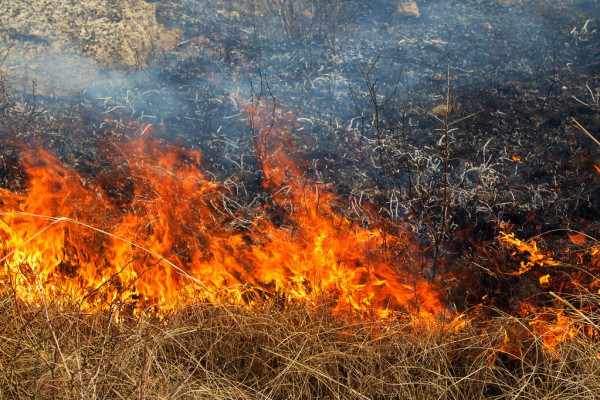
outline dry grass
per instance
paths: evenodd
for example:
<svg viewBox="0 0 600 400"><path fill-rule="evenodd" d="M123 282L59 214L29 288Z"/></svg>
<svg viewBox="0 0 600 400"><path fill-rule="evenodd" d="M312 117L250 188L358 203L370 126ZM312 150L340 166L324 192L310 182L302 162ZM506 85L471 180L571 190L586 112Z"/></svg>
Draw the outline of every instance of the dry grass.
<svg viewBox="0 0 600 400"><path fill-rule="evenodd" d="M532 340L523 358L514 358L496 350L503 337L501 330L492 326L484 332L471 327L456 333L445 331L440 325L415 327L404 322L386 323L352 323L332 316L327 304L317 308L299 304L284 307L276 301L268 301L259 308L250 309L232 305L195 304L161 322L149 316L123 317L118 323L111 312L89 314L79 311L76 306L59 308L49 304L32 305L20 302L6 286L0 297L0 398L79 399L321 399L509 399L594 399L600 397L600 347L597 342L585 337L560 345L555 355L545 354L539 341Z"/></svg>

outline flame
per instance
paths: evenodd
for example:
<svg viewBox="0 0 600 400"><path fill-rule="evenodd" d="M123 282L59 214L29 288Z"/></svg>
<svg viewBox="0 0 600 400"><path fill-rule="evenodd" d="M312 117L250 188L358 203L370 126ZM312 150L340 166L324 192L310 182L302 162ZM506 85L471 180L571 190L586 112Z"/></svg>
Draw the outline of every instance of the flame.
<svg viewBox="0 0 600 400"><path fill-rule="evenodd" d="M573 338L579 334L578 324L575 319L565 314L565 310L561 308L544 307L536 308L530 305L523 305L524 310L523 315L529 315L534 318L528 323L536 337L540 338L545 349L552 351L556 349L557 345Z"/></svg>
<svg viewBox="0 0 600 400"><path fill-rule="evenodd" d="M420 276L420 257L409 229L397 228L393 235L375 222L369 226L361 225L335 210L341 208L338 200L327 187L312 183L302 162L291 162L295 154L288 136L292 123L277 121L276 129L267 130L269 113L257 109L250 110L259 140L264 189L272 193L267 204L243 208L233 200L240 185L235 181L214 182L201 170L201 152L188 150L152 139L147 125L138 139L114 142L104 162L109 164L99 176L82 176L42 149L23 146L20 163L28 178L27 189L21 193L1 189L0 212L2 216L0 238L3 253L4 283L12 285L19 296L28 301L39 302L40 296L58 303L62 299L79 302L86 309L101 309L117 302L128 305L135 312L149 307L163 314L194 301L234 301L252 305L266 297L280 296L287 301L335 301L335 313L382 318L400 314L419 319L432 318L444 311L437 287Z"/></svg>
<svg viewBox="0 0 600 400"><path fill-rule="evenodd" d="M548 285L550 282L550 276L551 275L547 274L542 276L539 278L540 285Z"/></svg>
<svg viewBox="0 0 600 400"><path fill-rule="evenodd" d="M530 329L529 334L540 340L544 348L555 356L558 344L571 340L581 335L592 337L598 337L600 328L586 314L594 315L597 311L598 300L596 292L600 286L598 271L600 267L600 251L595 247L586 248L587 240L585 234L566 232L569 239L582 250L571 251L567 246L562 253L563 261L559 262L555 260L548 254L544 254L535 241L524 242L518 239L511 233L500 232L500 240L507 248L515 250L510 254L512 258L523 257L528 261L521 261L519 271L503 273L510 275L520 275L530 270L535 266L575 266L576 268L568 269L562 268L559 275L544 274L538 277L540 285L555 302L554 306L542 305L536 305L532 302L520 303L516 313L519 317L527 319ZM523 334L522 323L513 322L506 325L511 334L508 347L500 347L513 350L517 348L512 342L522 340ZM578 307L573 304L564 297L553 292L555 287L558 293L564 292L567 297L569 293L579 296L577 301Z"/></svg>
<svg viewBox="0 0 600 400"><path fill-rule="evenodd" d="M508 247L513 246L518 251L524 254L527 259L527 262L523 261L520 262L520 267L518 271L509 272L505 272L505 274L512 275L520 275L528 271L536 265L541 266L547 265L550 266L555 266L560 264L560 262L553 260L550 256L542 254L538 248L535 240L531 240L527 243L515 238L514 233L509 234L502 231L501 230L499 239ZM512 256L516 255L516 252L512 252Z"/></svg>

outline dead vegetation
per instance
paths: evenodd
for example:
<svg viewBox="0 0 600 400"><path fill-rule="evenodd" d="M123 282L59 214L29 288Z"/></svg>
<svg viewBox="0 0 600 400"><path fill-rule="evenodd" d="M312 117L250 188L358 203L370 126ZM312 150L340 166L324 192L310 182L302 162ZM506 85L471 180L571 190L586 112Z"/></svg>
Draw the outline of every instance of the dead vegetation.
<svg viewBox="0 0 600 400"><path fill-rule="evenodd" d="M459 329L449 329L442 320L435 324L392 317L384 322L346 320L333 314L334 304L313 305L284 303L276 296L251 308L225 302L217 304L198 303L181 308L176 314L160 319L150 313L130 314L126 305L115 302L101 312L84 312L78 303L40 297L38 302L27 303L14 294L12 271L2 264L0 302L0 398L145 399L157 398L340 399L495 399L518 398L531 399L600 398L600 346L597 335L599 317L596 312L599 296L588 293L576 301L557 296L557 302L570 318L569 328L575 326L579 334L548 351L536 326L535 316L517 318L496 310L485 310L485 318L467 317L471 305L480 302L481 294L495 291L492 283L481 293L469 294L469 287L464 295L479 298L464 300L466 324ZM430 114L445 119L443 141L434 149L411 144L404 136L404 120L393 132L373 127L375 148L390 152L373 152L387 175L400 177L406 167L409 182L404 182L413 204L419 198L418 210L435 213L441 205L467 211L476 202L475 218L500 215L497 196L512 197L513 208L547 209L547 203L520 202L503 185L509 172L516 174L521 158L507 152L498 158L492 155L493 136L483 138L475 156L467 162L457 180L447 182L448 200L440 189L443 166L448 164L448 137L453 150L468 140L448 130L449 94L444 105L436 107ZM273 3L286 39L300 42L322 37L327 45L334 48L337 34L334 24L320 19L319 7L340 7L344 2L303 1L295 2L268 0ZM30 123L39 113L36 107L17 113L5 87L1 87L0 105L6 125L1 131L18 135L29 130ZM481 248L475 248L473 258L465 257L468 271L483 270L481 282L493 282L494 272L484 261ZM413 223L425 225L421 230L441 236L446 233L445 220L427 224L422 216ZM590 88L574 100L586 107L597 109L597 96ZM391 190L389 220L401 219L397 204L396 192ZM365 79L373 100L373 114L380 113L375 86ZM513 294L512 288L497 286L504 297ZM531 185L532 198L543 198L539 190ZM239 18L238 10L230 10L228 18ZM464 117L477 110L464 110ZM358 114L369 116L370 108ZM419 199L421 191L429 196ZM594 138L580 126L580 131ZM446 88L450 88L448 72Z"/></svg>
<svg viewBox="0 0 600 400"><path fill-rule="evenodd" d="M114 318L119 305L115 304L111 312L84 313L75 305L59 308L52 304L27 304L14 297L7 284L0 295L0 334L2 338L0 357L0 398L89 399L201 399L309 399L320 398L343 399L501 399L512 398L535 399L594 399L600 396L598 342L584 336L559 345L554 353L545 352L538 337L523 344L525 352L521 359L499 349L504 336L500 319L483 331L470 324L456 333L443 329L443 325L412 325L406 321L391 321L384 323L348 322L332 317L328 304L313 308L298 304L282 307L278 301L268 301L253 310L234 305L195 304L162 321L148 315Z"/></svg>
<svg viewBox="0 0 600 400"><path fill-rule="evenodd" d="M17 50L23 59L18 64L46 65L52 62L52 58L68 52L80 52L96 61L102 66L118 68L129 71L134 71L151 65L163 52L171 50L177 44L180 34L176 29L168 29L156 21L155 7L147 2L136 0L121 2L91 1L80 2L76 1L62 2L49 1L39 2L25 2L18 0L4 1L0 8L0 43L5 44L22 37Z"/></svg>

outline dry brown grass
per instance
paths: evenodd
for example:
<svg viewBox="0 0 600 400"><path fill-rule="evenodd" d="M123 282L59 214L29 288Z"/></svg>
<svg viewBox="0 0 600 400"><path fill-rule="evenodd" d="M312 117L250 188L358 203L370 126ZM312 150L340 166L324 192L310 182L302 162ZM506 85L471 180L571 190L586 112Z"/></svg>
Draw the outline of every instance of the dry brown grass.
<svg viewBox="0 0 600 400"><path fill-rule="evenodd" d="M600 397L600 348L597 341L583 337L558 347L555 355L545 354L539 341L531 341L523 358L510 357L496 349L504 336L496 323L484 331L471 327L455 333L442 329L442 325L413 326L401 321L386 324L349 322L332 316L330 306L310 307L300 304L284 306L273 300L252 309L231 305L196 304L163 321L148 316L124 317L117 323L110 311L87 314L74 307L26 304L14 297L7 285L0 296L0 398L21 399L314 399L509 399L594 399Z"/></svg>

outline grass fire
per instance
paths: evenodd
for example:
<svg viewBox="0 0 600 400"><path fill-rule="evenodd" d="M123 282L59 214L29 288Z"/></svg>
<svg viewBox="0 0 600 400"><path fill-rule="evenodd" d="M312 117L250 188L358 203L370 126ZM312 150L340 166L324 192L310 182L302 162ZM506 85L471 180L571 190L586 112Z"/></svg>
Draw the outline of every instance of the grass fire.
<svg viewBox="0 0 600 400"><path fill-rule="evenodd" d="M419 276L418 251L411 249L411 234L407 228L385 238L379 227L365 228L334 211L336 200L328 190L293 174L299 170L284 154L285 149L277 148L277 156L265 160L265 186L274 192L269 203L257 205L254 209L236 210L233 201L236 182L211 182L201 171L201 154L174 146L160 145L156 140L142 137L138 141L113 144L122 154L108 155L107 162L125 163L126 169L118 178L130 180L133 191L129 203L115 203L98 183L83 178L42 149L20 149L23 171L27 176L28 185L25 196L3 190L3 223L4 263L14 274L10 279L21 297L35 300L39 286L46 297L82 302L83 307L92 310L118 302L142 308L153 306L163 312L192 301L222 297L253 303L266 296L280 295L290 300L336 299L336 312L384 317L392 311L404 311L409 315L433 317L443 310L435 287ZM391 251L383 251L384 241ZM117 171L119 165L106 168Z"/></svg>
<svg viewBox="0 0 600 400"><path fill-rule="evenodd" d="M0 8L0 398L87 399L290 399L508 399L600 398L600 253L599 36L600 10L594 1L442 1L350 0L87 1L69 3L8 0Z"/></svg>

